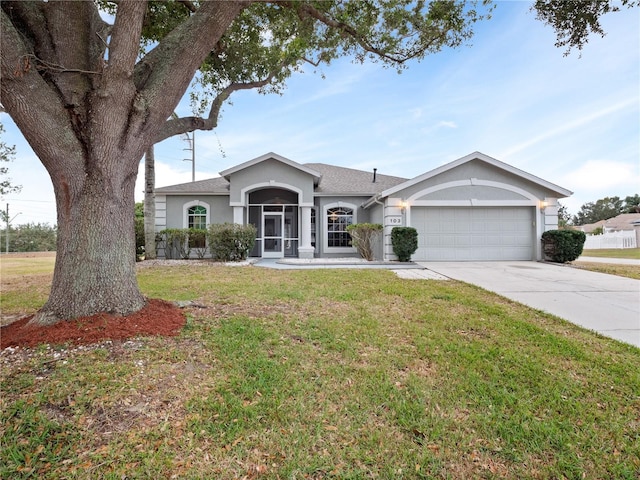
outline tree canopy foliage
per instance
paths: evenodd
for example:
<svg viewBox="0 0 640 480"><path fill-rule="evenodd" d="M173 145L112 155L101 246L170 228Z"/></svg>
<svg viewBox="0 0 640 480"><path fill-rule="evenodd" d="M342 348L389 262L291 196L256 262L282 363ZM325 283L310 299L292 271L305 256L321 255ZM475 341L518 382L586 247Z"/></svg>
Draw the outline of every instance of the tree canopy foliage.
<svg viewBox="0 0 640 480"><path fill-rule="evenodd" d="M558 205L558 225L560 229L567 227L571 222L571 217L566 206L559 202Z"/></svg>
<svg viewBox="0 0 640 480"><path fill-rule="evenodd" d="M1 175L0 184L0 196L2 196L20 191L22 187L17 185L13 185L11 180L8 176L9 168L3 165L14 160L16 152L15 146L8 146L5 142L0 140L0 177ZM4 133L4 126L0 122L0 134Z"/></svg>
<svg viewBox="0 0 640 480"><path fill-rule="evenodd" d="M591 34L606 35L600 22L601 18L608 13L620 11L621 7L633 8L640 3L636 0L535 0L533 7L537 14L537 18L553 28L556 32L557 40L555 46L560 47L566 47L565 56L574 48L581 50L589 40Z"/></svg>
<svg viewBox="0 0 640 480"><path fill-rule="evenodd" d="M640 206L640 195L636 194L632 196L628 196L623 200L616 196L603 198L593 202L589 202L582 205L579 211L573 218L573 225L582 225L595 223L601 220L606 220L617 216L623 213L636 213Z"/></svg>

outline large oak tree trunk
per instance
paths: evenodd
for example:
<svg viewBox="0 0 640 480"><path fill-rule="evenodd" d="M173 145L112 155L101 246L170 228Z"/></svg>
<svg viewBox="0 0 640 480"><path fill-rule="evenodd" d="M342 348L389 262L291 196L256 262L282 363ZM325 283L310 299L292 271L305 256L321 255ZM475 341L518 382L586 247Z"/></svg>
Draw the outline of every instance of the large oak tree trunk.
<svg viewBox="0 0 640 480"><path fill-rule="evenodd" d="M57 188L56 193L58 212L58 233L57 252L53 283L49 299L31 322L41 325L54 323L62 318L75 318L105 312L125 315L136 311L144 306L145 300L138 288L135 273L134 197L135 175L125 176L119 167L116 172L109 169L93 170L86 175L81 175L68 179L69 183ZM70 202L68 195L74 191L78 192Z"/></svg>

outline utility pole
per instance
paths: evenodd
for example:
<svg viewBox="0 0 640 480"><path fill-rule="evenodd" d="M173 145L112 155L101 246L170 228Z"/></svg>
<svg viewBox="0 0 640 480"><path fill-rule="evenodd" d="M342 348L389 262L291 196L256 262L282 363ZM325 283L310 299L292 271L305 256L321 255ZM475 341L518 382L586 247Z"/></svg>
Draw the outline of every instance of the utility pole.
<svg viewBox="0 0 640 480"><path fill-rule="evenodd" d="M6 222L5 243L5 253L8 254L9 252L9 229L11 221L21 214L21 212L17 213L14 217L10 219L9 216L9 203L7 203L6 206L6 218L5 216Z"/></svg>
<svg viewBox="0 0 640 480"><path fill-rule="evenodd" d="M195 131L192 131L190 137L188 132L183 134L183 140L187 141L190 147L182 150L191 151L191 159L183 159L183 161L188 161L192 162L192 182L195 182Z"/></svg>

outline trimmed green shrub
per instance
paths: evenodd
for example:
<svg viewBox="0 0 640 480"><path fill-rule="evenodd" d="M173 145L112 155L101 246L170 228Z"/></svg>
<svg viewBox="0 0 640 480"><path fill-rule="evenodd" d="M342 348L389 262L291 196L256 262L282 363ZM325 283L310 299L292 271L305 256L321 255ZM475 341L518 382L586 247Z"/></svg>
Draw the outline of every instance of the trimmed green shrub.
<svg viewBox="0 0 640 480"><path fill-rule="evenodd" d="M360 223L358 224L352 224L347 226L346 229L353 239L352 245L356 248L361 257L369 261L374 260L374 249L383 227L381 224Z"/></svg>
<svg viewBox="0 0 640 480"><path fill-rule="evenodd" d="M213 258L223 261L238 261L245 260L255 244L257 230L255 226L251 224L244 225L228 223L222 224L214 224L210 225L208 230L209 248Z"/></svg>
<svg viewBox="0 0 640 480"><path fill-rule="evenodd" d="M563 263L569 262L575 260L581 255L586 238L585 233L577 230L551 230L543 233L542 238L543 251L545 259L549 259L554 262Z"/></svg>
<svg viewBox="0 0 640 480"><path fill-rule="evenodd" d="M418 237L417 230L412 227L394 227L391 232L391 237L393 252L401 262L409 262L412 254L418 249Z"/></svg>
<svg viewBox="0 0 640 480"><path fill-rule="evenodd" d="M164 244L165 258L170 259L179 259L177 258L188 259L190 256L190 248L188 240L189 236L188 229L165 229L158 233L162 238L162 243Z"/></svg>

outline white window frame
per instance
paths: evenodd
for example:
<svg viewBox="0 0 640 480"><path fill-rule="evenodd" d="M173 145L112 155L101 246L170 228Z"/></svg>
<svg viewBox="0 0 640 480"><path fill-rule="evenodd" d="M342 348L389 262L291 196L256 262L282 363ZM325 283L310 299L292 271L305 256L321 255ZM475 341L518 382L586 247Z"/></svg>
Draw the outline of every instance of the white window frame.
<svg viewBox="0 0 640 480"><path fill-rule="evenodd" d="M352 224L357 223L357 206L353 204L340 201L323 206L322 217L323 245L323 249L324 253L352 253L356 252L355 247L329 247L328 242L328 233L327 222L328 210L334 208L348 208L352 210ZM316 217L316 222L319 220Z"/></svg>
<svg viewBox="0 0 640 480"><path fill-rule="evenodd" d="M206 227L210 226L210 220L211 208L209 204L200 200L194 200L183 204L183 228L189 228L188 225L189 208L196 206L201 206L206 208Z"/></svg>

